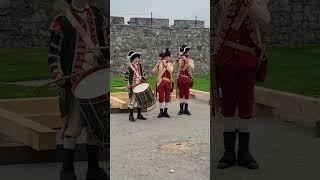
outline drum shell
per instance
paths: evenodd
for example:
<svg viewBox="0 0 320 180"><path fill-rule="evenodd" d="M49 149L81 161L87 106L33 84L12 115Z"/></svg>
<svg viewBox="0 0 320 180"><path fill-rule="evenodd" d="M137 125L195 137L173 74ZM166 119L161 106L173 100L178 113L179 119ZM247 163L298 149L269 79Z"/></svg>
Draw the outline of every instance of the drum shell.
<svg viewBox="0 0 320 180"><path fill-rule="evenodd" d="M78 101L81 108L82 113L86 120L86 123L89 127L90 132L91 130L91 135L94 135L98 142L101 143L109 143L110 141L110 106L109 93L105 95L90 99L81 99L77 98Z"/></svg>
<svg viewBox="0 0 320 180"><path fill-rule="evenodd" d="M89 134L92 135L96 139L99 144L106 144L110 143L110 92L107 92L106 94L92 98L80 98L75 95L75 90L80 81L95 72L104 69L106 69L102 67L100 67L87 71L82 74L81 78L73 84L72 88L72 92L75 98L78 102L79 103L81 112L84 117L86 125L88 126Z"/></svg>
<svg viewBox="0 0 320 180"><path fill-rule="evenodd" d="M147 89L142 92L136 93L134 92L135 97L137 102L140 107L146 107L146 108L150 107L154 105L156 101L153 93L150 87L150 85Z"/></svg>

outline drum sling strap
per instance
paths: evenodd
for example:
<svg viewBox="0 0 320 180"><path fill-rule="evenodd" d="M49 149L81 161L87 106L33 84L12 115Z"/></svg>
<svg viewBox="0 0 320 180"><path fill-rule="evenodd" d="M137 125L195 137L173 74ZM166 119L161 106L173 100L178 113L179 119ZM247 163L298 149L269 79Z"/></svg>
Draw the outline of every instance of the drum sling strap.
<svg viewBox="0 0 320 180"><path fill-rule="evenodd" d="M100 55L99 50L98 52L98 47L94 44L89 35L79 23L72 14L71 9L67 9L66 14L67 19L68 19L71 24L76 30L80 35L89 48L89 49L93 49L92 50L97 57L101 56Z"/></svg>
<svg viewBox="0 0 320 180"><path fill-rule="evenodd" d="M159 84L160 86L160 82L161 84L163 74L166 72L167 69L168 71L167 66L165 69L162 73L160 71L159 66L161 65L158 65L158 73L161 73L161 74L162 75L158 75L157 81L155 85L155 91L154 94L156 99L157 97L157 90ZM172 82L172 76L171 74L171 79L169 80L170 82L170 86ZM170 95L171 97L171 93L170 91ZM170 101L171 103L171 99L170 97ZM162 62L161 62L162 64L164 63Z"/></svg>

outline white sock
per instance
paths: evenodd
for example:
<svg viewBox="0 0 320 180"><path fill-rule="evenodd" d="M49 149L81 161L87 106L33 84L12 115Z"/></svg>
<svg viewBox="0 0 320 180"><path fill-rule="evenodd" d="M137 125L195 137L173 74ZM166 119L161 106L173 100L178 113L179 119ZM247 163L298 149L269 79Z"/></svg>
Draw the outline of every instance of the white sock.
<svg viewBox="0 0 320 180"><path fill-rule="evenodd" d="M160 103L160 109L163 109L164 107L164 103Z"/></svg>
<svg viewBox="0 0 320 180"><path fill-rule="evenodd" d="M238 127L240 132L249 132L249 119L238 118Z"/></svg>
<svg viewBox="0 0 320 180"><path fill-rule="evenodd" d="M76 148L76 138L72 137L64 137L63 142L63 147L66 149L70 149L72 150Z"/></svg>
<svg viewBox="0 0 320 180"><path fill-rule="evenodd" d="M165 108L168 108L169 104L169 103L166 102L165 104Z"/></svg>
<svg viewBox="0 0 320 180"><path fill-rule="evenodd" d="M223 118L224 124L224 132L235 132L237 119L235 118L237 117L225 117Z"/></svg>
<svg viewBox="0 0 320 180"><path fill-rule="evenodd" d="M180 104L184 104L184 99L182 97L180 100Z"/></svg>
<svg viewBox="0 0 320 180"><path fill-rule="evenodd" d="M188 99L184 99L185 104L188 104Z"/></svg>

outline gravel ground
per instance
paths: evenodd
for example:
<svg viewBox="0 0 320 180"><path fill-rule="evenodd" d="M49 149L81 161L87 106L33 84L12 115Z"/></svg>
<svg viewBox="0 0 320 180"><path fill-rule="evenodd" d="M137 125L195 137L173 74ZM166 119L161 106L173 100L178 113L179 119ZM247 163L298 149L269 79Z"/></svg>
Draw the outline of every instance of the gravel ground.
<svg viewBox="0 0 320 180"><path fill-rule="evenodd" d="M171 103L169 113L172 117L169 119L165 118L161 119L157 119L158 109L144 114L148 120L144 121L139 120L134 123L128 121L128 114L111 114L111 179L114 180L208 180L210 177L210 161L209 138L209 105L196 101L190 101L191 116L184 115L180 116L177 115L179 103L175 102ZM172 170L175 172L170 172Z"/></svg>
<svg viewBox="0 0 320 180"><path fill-rule="evenodd" d="M239 167L235 167L225 170L218 170L215 168L219 159L223 153L223 141L222 132L223 122L219 120L212 122L212 128L213 136L211 140L214 144L212 147L212 151L213 161L210 163L213 168L214 180L268 180L272 179L277 180L283 180L320 179L320 138L315 138L314 128L313 124L308 124L297 121L290 121L290 119L280 119L277 117L260 117L253 120L250 125L250 128L252 132L251 143L251 150L253 155L260 164L260 170L249 170Z"/></svg>

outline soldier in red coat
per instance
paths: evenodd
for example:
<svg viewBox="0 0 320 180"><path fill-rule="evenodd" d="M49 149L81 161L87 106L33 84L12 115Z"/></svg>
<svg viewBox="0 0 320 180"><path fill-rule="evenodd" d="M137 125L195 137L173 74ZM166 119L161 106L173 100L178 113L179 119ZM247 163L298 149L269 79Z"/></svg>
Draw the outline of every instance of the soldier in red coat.
<svg viewBox="0 0 320 180"><path fill-rule="evenodd" d="M170 58L171 53L170 52L168 48L167 48L165 52L160 54L160 58L155 66L153 70L153 73L157 73L157 78L156 91L159 95L160 111L158 118L165 117L170 118L170 116L168 113L168 106L170 102L171 97L172 85L172 79L173 65Z"/></svg>
<svg viewBox="0 0 320 180"><path fill-rule="evenodd" d="M254 87L256 82L257 64L258 59L264 55L259 26L270 21L270 15L267 6L267 1L259 0L221 0L214 2L217 34L217 39L215 47L215 61L218 72L222 95L222 99L221 108L224 121L224 140L225 152L218 164L218 168L222 169L227 168L238 163L238 165L246 167L250 169L256 169L260 167L249 151L249 140L250 134L248 124L253 115L254 95ZM235 143L237 132L238 132L239 143L238 154L235 154ZM239 111L236 116L236 109Z"/></svg>
<svg viewBox="0 0 320 180"><path fill-rule="evenodd" d="M178 77L177 82L177 95L180 99L180 110L178 114L179 115L185 114L187 115L191 115L191 114L188 108L188 102L190 95L190 87L193 79L192 76L192 71L194 68L194 63L189 54L190 48L189 46L185 45L183 45L183 46L179 48L180 54L180 55L177 59L178 74L177 77Z"/></svg>

